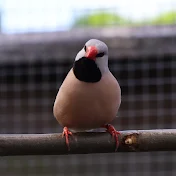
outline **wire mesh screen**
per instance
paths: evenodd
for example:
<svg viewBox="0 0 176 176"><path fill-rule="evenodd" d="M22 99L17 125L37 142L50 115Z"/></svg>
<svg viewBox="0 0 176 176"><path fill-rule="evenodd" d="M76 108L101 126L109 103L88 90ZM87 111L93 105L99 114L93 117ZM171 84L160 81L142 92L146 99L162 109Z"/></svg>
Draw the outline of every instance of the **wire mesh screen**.
<svg viewBox="0 0 176 176"><path fill-rule="evenodd" d="M22 62L0 63L0 133L58 133L62 131L61 127L57 123L52 114L52 109L56 94L61 84L72 65L72 60L55 61L48 57L47 61ZM176 99L176 61L174 57L170 56L162 56L164 57L137 58L135 59L127 58L112 60L110 58L109 66L114 75L118 80L122 89L122 102L118 119L114 122L116 129L121 130L140 129L173 128L176 126L176 122L174 118ZM6 157L0 158L0 169L2 175L43 175L86 175L90 176L99 175L121 175L139 176L144 175L163 176L167 174L172 175L176 175L176 163L175 152L153 152L151 153L126 153L98 154L55 156L35 156L13 157Z"/></svg>

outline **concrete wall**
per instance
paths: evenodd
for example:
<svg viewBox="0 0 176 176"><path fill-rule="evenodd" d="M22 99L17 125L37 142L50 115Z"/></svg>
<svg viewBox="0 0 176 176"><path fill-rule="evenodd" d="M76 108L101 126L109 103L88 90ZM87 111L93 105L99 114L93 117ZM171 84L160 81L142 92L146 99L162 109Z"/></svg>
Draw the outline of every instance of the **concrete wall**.
<svg viewBox="0 0 176 176"><path fill-rule="evenodd" d="M165 55L165 54L176 55L176 26L159 26L155 27L147 27L115 28L77 29L66 32L40 33L23 34L11 35L0 35L0 62L23 61L30 61L39 59L44 60L49 58L54 60L69 59L73 59L77 53L87 40L91 38L95 38L103 40L107 44L109 48L109 55L111 59L126 58L138 58L143 57Z"/></svg>

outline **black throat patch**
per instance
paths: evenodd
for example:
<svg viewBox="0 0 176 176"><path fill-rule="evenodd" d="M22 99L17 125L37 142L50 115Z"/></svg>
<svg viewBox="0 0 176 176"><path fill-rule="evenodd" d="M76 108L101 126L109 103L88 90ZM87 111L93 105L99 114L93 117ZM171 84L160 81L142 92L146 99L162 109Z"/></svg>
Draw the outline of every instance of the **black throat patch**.
<svg viewBox="0 0 176 176"><path fill-rule="evenodd" d="M95 61L92 60L85 57L82 57L82 58L74 62L73 69L73 71L77 79L79 79L81 81L93 83L100 81L102 74L101 76L101 72L100 70L97 66L95 62Z"/></svg>

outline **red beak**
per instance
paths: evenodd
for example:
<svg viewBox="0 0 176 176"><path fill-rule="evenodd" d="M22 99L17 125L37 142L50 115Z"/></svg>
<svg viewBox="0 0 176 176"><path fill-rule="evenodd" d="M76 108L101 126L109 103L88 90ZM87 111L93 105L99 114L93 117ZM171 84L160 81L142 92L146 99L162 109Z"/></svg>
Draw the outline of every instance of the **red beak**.
<svg viewBox="0 0 176 176"><path fill-rule="evenodd" d="M89 48L88 46L85 54L85 57L89 58L87 59L95 60L96 58L96 56L98 52L96 47L94 46L89 46Z"/></svg>

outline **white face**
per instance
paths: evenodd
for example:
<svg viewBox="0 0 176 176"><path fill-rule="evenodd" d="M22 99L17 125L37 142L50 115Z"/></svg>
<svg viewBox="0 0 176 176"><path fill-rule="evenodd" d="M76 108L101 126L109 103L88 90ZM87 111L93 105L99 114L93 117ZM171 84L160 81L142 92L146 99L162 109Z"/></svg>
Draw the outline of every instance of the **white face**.
<svg viewBox="0 0 176 176"><path fill-rule="evenodd" d="M91 46L95 46L97 49L97 54L102 53L104 53L104 56L100 57L96 57L95 60L96 63L98 68L99 68L102 74L109 70L108 65L108 48L106 44L99 40L95 39L93 39L89 40L88 42L86 42L85 46L87 47ZM81 51L79 51L75 59L75 61L79 60L80 58L85 57L86 53L85 48L84 50L84 46Z"/></svg>

